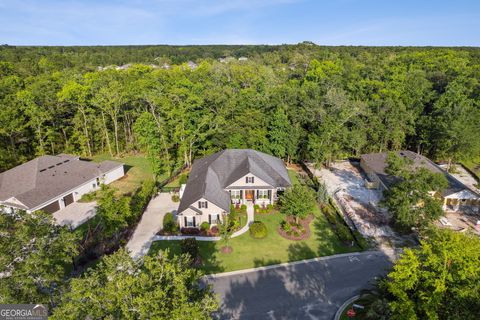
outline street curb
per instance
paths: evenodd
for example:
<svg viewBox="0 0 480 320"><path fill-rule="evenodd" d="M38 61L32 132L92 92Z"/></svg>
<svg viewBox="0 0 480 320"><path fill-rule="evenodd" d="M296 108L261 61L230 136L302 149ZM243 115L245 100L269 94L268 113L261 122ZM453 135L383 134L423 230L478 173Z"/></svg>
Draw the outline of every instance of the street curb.
<svg viewBox="0 0 480 320"><path fill-rule="evenodd" d="M207 275L203 277L207 279L212 279L224 277L233 275L244 274L259 271L263 271L282 267L286 267L291 266L313 262L328 260L338 258L350 256L369 255L373 254L377 255L380 254L384 255L382 251L364 251L362 252L358 252L346 253L328 256L289 262L266 266L253 268L238 270L227 272Z"/></svg>
<svg viewBox="0 0 480 320"><path fill-rule="evenodd" d="M342 313L346 307L347 306L351 303L360 298L360 295L356 295L352 297L344 302L339 308L336 313L334 317L334 320L339 320Z"/></svg>

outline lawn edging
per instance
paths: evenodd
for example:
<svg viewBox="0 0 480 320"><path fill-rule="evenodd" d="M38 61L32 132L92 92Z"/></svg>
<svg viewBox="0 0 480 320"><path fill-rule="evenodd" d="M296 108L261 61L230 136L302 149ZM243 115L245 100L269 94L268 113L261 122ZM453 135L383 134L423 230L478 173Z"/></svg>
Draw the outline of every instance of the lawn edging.
<svg viewBox="0 0 480 320"><path fill-rule="evenodd" d="M220 273L212 274L205 275L204 278L209 279L224 277L228 276L248 273L267 270L281 267L285 267L314 262L321 261L350 256L354 256L372 254L384 254L380 251L376 250L370 251L356 252L348 253L344 253L327 256L313 258L311 259L306 259L295 261L282 263L259 267L238 270Z"/></svg>
<svg viewBox="0 0 480 320"><path fill-rule="evenodd" d="M334 317L334 320L339 320L342 314L346 307L352 303L360 298L360 295L355 295L344 302L338 309Z"/></svg>

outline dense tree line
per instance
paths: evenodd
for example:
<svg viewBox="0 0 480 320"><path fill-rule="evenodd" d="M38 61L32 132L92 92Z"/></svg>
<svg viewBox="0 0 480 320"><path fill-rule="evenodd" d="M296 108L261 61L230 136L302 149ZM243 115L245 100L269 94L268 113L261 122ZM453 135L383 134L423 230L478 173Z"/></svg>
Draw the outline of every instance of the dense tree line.
<svg viewBox="0 0 480 320"><path fill-rule="evenodd" d="M118 155L129 151L143 151L150 157L157 173L168 172L177 167L190 164L195 157L225 148L251 148L272 153L289 161L306 158L326 164L333 159L369 152L406 148L423 153L437 160L451 161L478 156L480 148L480 115L479 106L480 50L472 48L411 48L321 47L305 43L285 46L91 47L1 47L0 56L0 169L4 170L37 155L65 152L88 156L102 152ZM141 61L124 70L109 69L97 70L97 66ZM248 61L229 60L223 63L215 58L230 56L248 56ZM199 65L177 64L188 60L194 61ZM161 68L164 62L171 63L171 68Z"/></svg>

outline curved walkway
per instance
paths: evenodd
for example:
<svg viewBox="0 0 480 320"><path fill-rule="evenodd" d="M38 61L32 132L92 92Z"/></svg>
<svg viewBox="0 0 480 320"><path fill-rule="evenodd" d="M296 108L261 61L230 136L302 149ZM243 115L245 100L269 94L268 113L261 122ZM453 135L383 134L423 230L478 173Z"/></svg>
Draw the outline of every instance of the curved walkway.
<svg viewBox="0 0 480 320"><path fill-rule="evenodd" d="M155 235L152 241L167 240L180 240L188 238L194 238L199 241L217 241L221 240L221 237L217 237L195 236L194 235L188 236L165 236ZM247 222L245 226L232 234L232 238L239 236L247 232L249 229L250 224L254 221L254 210L253 205L248 205L247 208Z"/></svg>

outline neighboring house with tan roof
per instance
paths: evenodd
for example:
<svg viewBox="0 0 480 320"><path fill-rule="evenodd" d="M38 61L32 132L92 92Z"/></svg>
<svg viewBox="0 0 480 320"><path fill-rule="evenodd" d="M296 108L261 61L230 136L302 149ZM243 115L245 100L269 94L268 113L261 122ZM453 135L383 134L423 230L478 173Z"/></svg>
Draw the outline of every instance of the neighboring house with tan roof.
<svg viewBox="0 0 480 320"><path fill-rule="evenodd" d="M227 149L194 161L186 186L183 192L177 215L180 227L199 227L202 222L208 222L216 225L223 215L229 213L231 204L258 204L262 206L275 203L279 194L292 185L287 170L282 160L273 156L257 151L249 149Z"/></svg>
<svg viewBox="0 0 480 320"><path fill-rule="evenodd" d="M42 210L48 213L53 213L78 200L85 194L99 189L101 184L108 184L124 176L124 168L122 163L111 161L105 161L98 163L82 160L77 156L63 154L55 156L46 155L34 159L0 174L0 205L5 212L17 209L24 210L31 212L38 210Z"/></svg>
<svg viewBox="0 0 480 320"><path fill-rule="evenodd" d="M421 155L411 151L397 151L397 155L404 158L410 159L413 169L424 168L434 173L439 173L444 174L448 182L448 187L442 192L441 196L443 203L443 209L446 211L456 211L465 206L476 208L480 208L480 194L465 185L429 159ZM374 153L361 155L360 160L360 165L371 181L377 184L380 189L385 190L389 188L399 181L398 177L386 173L387 163L387 151L382 153Z"/></svg>

